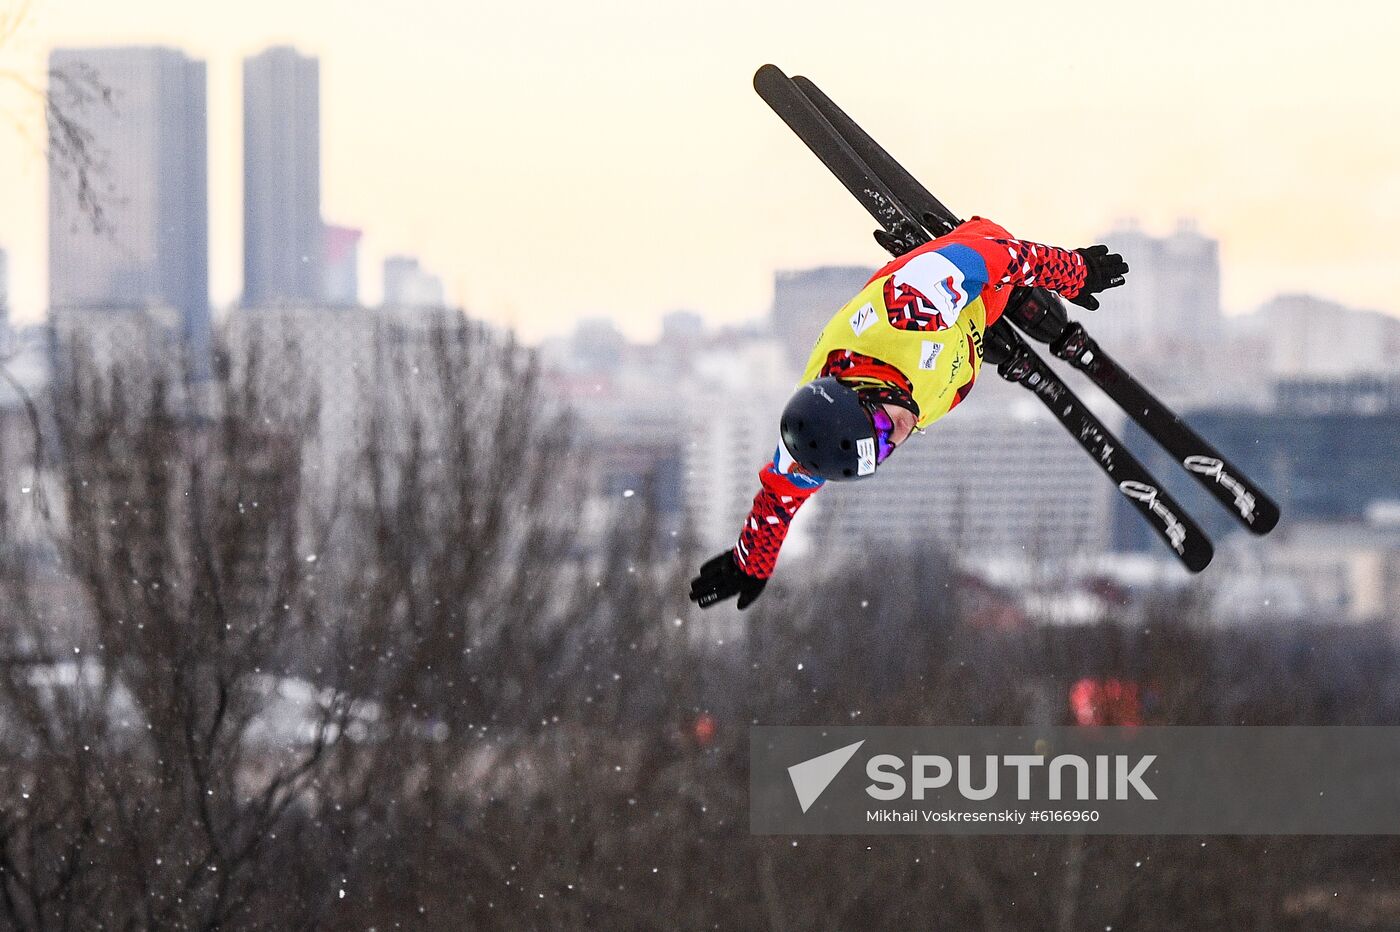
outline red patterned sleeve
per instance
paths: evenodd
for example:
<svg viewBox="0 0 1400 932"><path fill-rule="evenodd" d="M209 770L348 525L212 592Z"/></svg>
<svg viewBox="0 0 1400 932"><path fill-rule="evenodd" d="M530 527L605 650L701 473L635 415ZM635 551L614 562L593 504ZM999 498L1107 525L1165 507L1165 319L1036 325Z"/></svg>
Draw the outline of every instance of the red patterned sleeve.
<svg viewBox="0 0 1400 932"><path fill-rule="evenodd" d="M1074 251L1027 241L1007 238L996 238L989 241L1002 250L1002 254L987 262L990 284L1009 284L1014 286L1041 287L1054 291L1067 298L1075 298L1086 281L1087 268L1081 255Z"/></svg>
<svg viewBox="0 0 1400 932"><path fill-rule="evenodd" d="M734 551L736 561L746 574L765 580L771 576L792 520L803 503L820 487L821 483L808 477L787 475L779 471L775 463L769 462L759 473L761 488L755 497L749 514L745 521Z"/></svg>

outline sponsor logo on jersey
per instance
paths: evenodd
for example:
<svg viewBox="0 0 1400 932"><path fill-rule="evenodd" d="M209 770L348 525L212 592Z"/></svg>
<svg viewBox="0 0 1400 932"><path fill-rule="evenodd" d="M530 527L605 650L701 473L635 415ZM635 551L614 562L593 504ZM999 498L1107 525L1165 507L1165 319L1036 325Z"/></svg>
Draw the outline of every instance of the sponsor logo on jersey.
<svg viewBox="0 0 1400 932"><path fill-rule="evenodd" d="M877 313L872 303L866 303L852 315L849 322L856 337L861 335L877 321Z"/></svg>
<svg viewBox="0 0 1400 932"><path fill-rule="evenodd" d="M857 441L857 452L858 456L857 471L857 476L865 476L874 473L876 469L876 450L874 438L862 438Z"/></svg>
<svg viewBox="0 0 1400 932"><path fill-rule="evenodd" d="M940 341L922 340L919 367L924 370L931 370L936 367L938 358L944 346Z"/></svg>

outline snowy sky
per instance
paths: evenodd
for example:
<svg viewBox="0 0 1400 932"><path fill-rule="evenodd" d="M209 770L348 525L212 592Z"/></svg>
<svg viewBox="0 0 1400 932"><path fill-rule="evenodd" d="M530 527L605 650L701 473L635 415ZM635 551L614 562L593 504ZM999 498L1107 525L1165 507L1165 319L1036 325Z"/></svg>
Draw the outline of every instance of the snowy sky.
<svg viewBox="0 0 1400 932"><path fill-rule="evenodd" d="M515 324L531 339L568 329L581 316L611 315L632 335L648 337L666 309L693 308L715 321L743 320L767 309L774 268L881 261L864 214L751 92L751 74L766 60L814 78L957 211L991 216L1026 238L1078 246L1125 215L1163 232L1186 214L1223 241L1225 307L1242 312L1279 291L1308 290L1400 314L1394 253L1400 244L1399 4L1178 1L1169 4L897 2L862 20L850 3L609 0L481 4L450 0L243 0L237 3L171 0L31 0L27 21L0 52L2 65L41 81L45 54L53 46L152 43L177 45L210 65L211 286L218 305L236 297L241 275L240 59L272 43L290 43L322 59L324 212L329 221L363 227L365 297L377 299L382 255L410 251L445 278L449 294L483 317ZM45 168L32 140L43 132L33 101L12 84L0 82L0 244L10 252L12 304L19 319L38 319L45 303ZM14 11L24 0L0 0L0 10Z"/></svg>

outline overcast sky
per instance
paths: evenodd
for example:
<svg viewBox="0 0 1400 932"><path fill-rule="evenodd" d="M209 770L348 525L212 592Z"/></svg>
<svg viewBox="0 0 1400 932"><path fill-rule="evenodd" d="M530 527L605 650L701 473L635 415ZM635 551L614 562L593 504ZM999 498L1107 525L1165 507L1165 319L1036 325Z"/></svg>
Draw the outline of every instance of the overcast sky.
<svg viewBox="0 0 1400 932"><path fill-rule="evenodd" d="M41 80L45 56L55 46L155 43L177 46L209 63L212 287L218 305L236 298L241 278L241 58L270 44L290 43L322 59L323 209L327 220L364 228L362 290L377 299L382 255L415 252L475 315L516 324L529 339L568 329L580 316L611 315L632 335L649 336L663 311L691 307L714 321L737 321L766 311L774 269L825 263L879 264L868 218L751 91L751 73L766 60L814 78L957 212L991 216L1026 238L1075 247L1127 215L1161 233L1185 215L1222 240L1225 308L1244 312L1277 292L1302 290L1400 313L1395 253L1400 244L1399 5L1190 2L1112 4L1007 0L998 4L899 2L859 17L853 4L607 0L476 4L453 0L243 0L233 3L168 0L33 0L27 23L0 53L4 65ZM0 142L0 244L10 252L12 305L21 320L41 317L45 300L45 166L32 141L43 130L33 101L7 84L1 97Z"/></svg>

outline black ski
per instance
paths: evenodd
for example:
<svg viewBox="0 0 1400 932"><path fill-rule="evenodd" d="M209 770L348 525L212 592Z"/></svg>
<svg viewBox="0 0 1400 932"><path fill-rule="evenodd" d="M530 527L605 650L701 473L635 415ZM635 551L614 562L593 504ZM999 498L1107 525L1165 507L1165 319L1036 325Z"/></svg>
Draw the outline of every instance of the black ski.
<svg viewBox="0 0 1400 932"><path fill-rule="evenodd" d="M883 182L840 136L780 69L773 65L765 65L754 76L754 87L764 100L826 166L883 228L884 238L877 234L877 238L886 249L905 252L928 240L918 221L907 215Z"/></svg>
<svg viewBox="0 0 1400 932"><path fill-rule="evenodd" d="M996 367L999 375L1034 392L1118 488L1192 573L1203 571L1213 558L1213 546L1205 533L1148 471L1099 420L1013 329L999 324L988 330L988 341L1010 338L1005 360Z"/></svg>
<svg viewBox="0 0 1400 932"><path fill-rule="evenodd" d="M1279 520L1279 509L1270 497L1099 347L1079 323L1069 321L1059 297L1039 287L1008 301L1008 317L1029 334L1051 345L1051 351L1087 375L1250 531L1262 535L1272 530ZM962 222L811 81L798 75L791 80L870 168L935 236L950 230Z"/></svg>
<svg viewBox="0 0 1400 932"><path fill-rule="evenodd" d="M962 222L954 213L936 198L810 80L802 76L794 76L792 82L836 131L845 143L856 153L920 220L922 225L935 236L950 232Z"/></svg>
<svg viewBox="0 0 1400 932"><path fill-rule="evenodd" d="M988 350L997 349L999 375L1034 392L1192 572L1200 572L1210 561L1214 551L1207 537L1185 512L1014 330L999 324L987 331ZM918 213L891 189L898 186L904 194L899 172L882 175L849 143L857 137L844 137L801 89L775 66L767 64L755 74L754 85L761 97L856 197L883 229L875 233L879 243L896 256L931 240L924 216L935 218L948 210L929 195L923 206L930 208ZM893 160L885 156L881 166L888 169Z"/></svg>
<svg viewBox="0 0 1400 932"><path fill-rule="evenodd" d="M1051 351L1085 374L1108 395L1250 531L1257 535L1268 534L1279 522L1280 510L1271 498L1098 346L1078 322L1070 322L1062 333L1051 345Z"/></svg>

